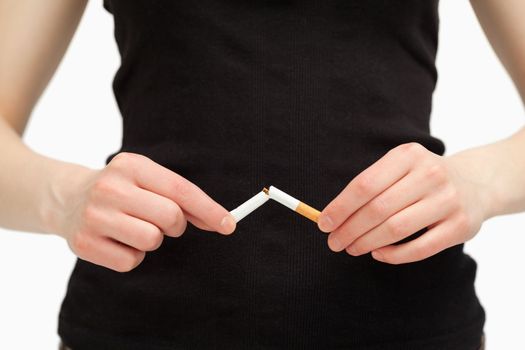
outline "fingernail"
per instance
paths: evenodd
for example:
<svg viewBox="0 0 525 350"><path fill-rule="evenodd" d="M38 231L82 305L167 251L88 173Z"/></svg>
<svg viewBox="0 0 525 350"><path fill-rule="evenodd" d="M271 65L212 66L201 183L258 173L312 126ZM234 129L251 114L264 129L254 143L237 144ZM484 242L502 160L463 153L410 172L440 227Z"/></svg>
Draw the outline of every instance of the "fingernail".
<svg viewBox="0 0 525 350"><path fill-rule="evenodd" d="M384 261L384 257L383 254L377 251L372 251L372 253L371 253L374 259L375 259L382 262Z"/></svg>
<svg viewBox="0 0 525 350"><path fill-rule="evenodd" d="M220 225L223 230L224 231L220 233L227 234L231 234L234 230L236 226L236 224L235 219L230 215L232 214L228 214L222 219Z"/></svg>
<svg viewBox="0 0 525 350"><path fill-rule="evenodd" d="M330 249L336 252L342 251L343 247L340 241L335 237L329 237L328 241Z"/></svg>
<svg viewBox="0 0 525 350"><path fill-rule="evenodd" d="M331 218L327 215L321 215L320 219L319 220L319 225L318 225L321 230L325 232L329 232L331 229L333 225L333 222Z"/></svg>

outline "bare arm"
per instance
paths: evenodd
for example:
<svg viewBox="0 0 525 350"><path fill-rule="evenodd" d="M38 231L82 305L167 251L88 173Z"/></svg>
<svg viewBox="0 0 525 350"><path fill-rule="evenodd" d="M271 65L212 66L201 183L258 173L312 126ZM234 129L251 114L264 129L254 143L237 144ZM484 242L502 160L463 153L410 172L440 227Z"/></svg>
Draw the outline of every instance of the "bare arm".
<svg viewBox="0 0 525 350"><path fill-rule="evenodd" d="M230 235L235 228L235 221L228 211L212 199L197 186L181 176L141 155L123 152L115 156L109 164L102 169L94 169L45 157L28 148L21 139L31 111L58 65L74 33L86 5L86 0L0 0L0 191L0 226L22 231L53 233L65 238L73 252L84 260L122 272L129 271L142 262L145 252L158 249L165 234L176 238L185 231L187 220L201 229Z"/></svg>
<svg viewBox="0 0 525 350"><path fill-rule="evenodd" d="M391 150L384 156L353 179L340 194L323 209L319 218L319 229L329 233L328 246L335 251L345 250L348 254L356 256L371 252L376 260L394 264L407 263L425 259L447 248L467 241L475 236L486 219L498 215L525 212L525 126L511 135L495 142L459 152L450 156L438 156L414 142L401 145ZM472 5L489 40L525 102L525 0L471 0ZM424 228L429 228L424 234L406 243L394 244Z"/></svg>
<svg viewBox="0 0 525 350"><path fill-rule="evenodd" d="M473 159L479 157L480 171L491 174L490 183L493 195L491 200L494 204L490 215L498 215L515 213L525 211L525 159L523 155L525 151L525 126L506 138L494 143L458 153L458 155ZM525 106L525 2L521 0L471 0L471 4L486 35L492 47L514 83ZM483 161L486 165L482 166Z"/></svg>
<svg viewBox="0 0 525 350"><path fill-rule="evenodd" d="M59 63L75 31L84 10L87 1L55 0L44 1L34 0L0 0L0 162L2 170L0 174L0 225L14 229L38 232L50 232L49 223L45 221L49 215L45 208L51 208L48 190L54 175L86 171L84 167L47 158L32 151L23 143L21 138L32 110Z"/></svg>
<svg viewBox="0 0 525 350"><path fill-rule="evenodd" d="M470 0L471 4L484 31L493 49L509 74L516 86L524 102L525 102L525 7L525 2L521 0L507 0L503 1L495 0Z"/></svg>

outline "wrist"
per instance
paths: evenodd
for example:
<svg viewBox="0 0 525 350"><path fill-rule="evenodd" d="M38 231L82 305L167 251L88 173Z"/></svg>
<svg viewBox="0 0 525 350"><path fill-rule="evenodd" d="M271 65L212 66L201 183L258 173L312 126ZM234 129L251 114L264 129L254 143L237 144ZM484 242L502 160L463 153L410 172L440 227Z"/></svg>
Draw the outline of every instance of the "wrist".
<svg viewBox="0 0 525 350"><path fill-rule="evenodd" d="M496 152L493 152L489 145L472 148L450 155L449 159L456 164L455 168L461 178L469 183L471 183L474 189L473 194L476 198L474 200L478 207L483 221L495 216L500 215L503 210L503 205L501 196L497 187L497 177L498 161Z"/></svg>
<svg viewBox="0 0 525 350"><path fill-rule="evenodd" d="M43 198L39 212L41 217L42 227L44 232L64 236L67 219L72 207L74 207L81 196L80 194L83 185L97 170L91 169L81 165L58 161L54 161L53 166L47 168L50 170L47 180L44 185Z"/></svg>

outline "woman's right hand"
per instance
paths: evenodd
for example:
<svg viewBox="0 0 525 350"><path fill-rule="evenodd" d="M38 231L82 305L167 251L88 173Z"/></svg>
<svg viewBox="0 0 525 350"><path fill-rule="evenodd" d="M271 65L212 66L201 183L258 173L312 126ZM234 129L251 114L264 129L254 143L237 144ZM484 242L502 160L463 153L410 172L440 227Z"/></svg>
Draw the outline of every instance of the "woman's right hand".
<svg viewBox="0 0 525 350"><path fill-rule="evenodd" d="M81 176L80 180L65 198L65 210L60 216L57 234L66 239L71 250L81 259L121 272L130 271L141 263L145 256L145 252L157 249L162 243L164 234L173 237L179 237L185 231L188 221L202 229L227 234L232 233L236 228L235 220L227 210L212 199L197 186L188 180L142 155L124 152L118 154L101 170L90 169Z"/></svg>
<svg viewBox="0 0 525 350"><path fill-rule="evenodd" d="M90 169L80 165L53 159L37 153L23 143L22 137L32 110L60 62L82 16L87 0L38 2L34 1L0 1L0 138L1 142L0 161L0 227L21 231L40 233L54 233L64 237L75 254L88 261L119 271L129 271L141 262L146 252L155 249L161 244L164 234L176 237L183 233L188 221L202 229L230 233L236 228L230 213L189 181L144 156L121 152L102 170ZM220 223L225 216L231 219L223 228ZM20 43L32 42L23 46L23 54L20 54Z"/></svg>

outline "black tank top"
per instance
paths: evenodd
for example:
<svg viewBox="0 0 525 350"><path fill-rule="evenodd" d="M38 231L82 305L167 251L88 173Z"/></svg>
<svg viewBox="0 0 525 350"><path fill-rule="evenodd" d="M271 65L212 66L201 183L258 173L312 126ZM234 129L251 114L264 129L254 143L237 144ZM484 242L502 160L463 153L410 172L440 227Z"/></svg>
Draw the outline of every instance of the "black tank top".
<svg viewBox="0 0 525 350"><path fill-rule="evenodd" d="M429 134L432 95L437 79L435 63L438 28L438 0L300 0L185 0L106 0L105 7L114 15L116 39L122 60L112 86L123 118L122 148L107 157L106 164L119 151L139 153L191 180L229 211L268 185L273 185L321 210L356 176L391 149L405 142L419 142L435 154L444 155L445 143ZM180 238L166 237L160 249L147 254L142 264L130 272L121 273L77 259L60 312L58 333L72 349L268 349L272 348L352 349L477 349L486 317L474 290L476 262L458 245L420 262L395 266L377 262L369 254L358 257L329 250L326 236L314 223L271 200L241 221L231 237L201 230L190 224ZM426 228L410 238L423 234Z"/></svg>

